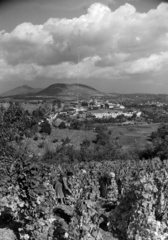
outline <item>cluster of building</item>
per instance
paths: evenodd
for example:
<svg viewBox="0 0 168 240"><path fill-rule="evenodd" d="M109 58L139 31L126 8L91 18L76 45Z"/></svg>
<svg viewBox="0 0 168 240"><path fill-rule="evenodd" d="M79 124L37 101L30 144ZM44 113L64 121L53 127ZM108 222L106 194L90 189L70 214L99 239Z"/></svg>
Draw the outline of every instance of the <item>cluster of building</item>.
<svg viewBox="0 0 168 240"><path fill-rule="evenodd" d="M162 107L166 105L167 105L167 103L156 101L147 101L146 103L142 103L140 104L141 106L145 105L150 106Z"/></svg>
<svg viewBox="0 0 168 240"><path fill-rule="evenodd" d="M118 110L125 109L125 107L121 104L117 103L113 103L108 100L95 99L95 100L92 99L88 101L88 107L90 110L99 109L114 109Z"/></svg>
<svg viewBox="0 0 168 240"><path fill-rule="evenodd" d="M129 111L121 104L117 103L113 103L108 100L98 99L88 99L90 100L85 101L87 100L74 101L66 103L61 103L61 104L60 108L57 108L57 106L50 116L48 117L48 121L51 122L55 121L57 118L58 123L60 118L60 124L61 122L62 116L65 117L67 116L73 119L77 119L81 118L84 119L89 117L90 118L95 118L99 119L108 118L117 118L117 117L122 115L125 117L131 117L135 114L137 118L141 116L141 112L135 111Z"/></svg>
<svg viewBox="0 0 168 240"><path fill-rule="evenodd" d="M128 117L128 118L133 116L135 113L136 117L140 117L141 116L141 112L135 111L128 111L130 112L124 111L111 111L109 112L99 112L97 113L93 112L92 115L96 117L94 118L100 118L98 119L105 118L117 118L119 116L123 115L124 117Z"/></svg>
<svg viewBox="0 0 168 240"><path fill-rule="evenodd" d="M103 109L108 110L106 109L113 110L122 110L126 108L121 104L117 103L112 103L108 100L94 99L89 99L91 100L86 101L88 100L73 101L68 103L63 103L61 104L61 108L59 109L59 113L62 113L60 112L67 114L84 112L94 110L101 110ZM58 109L54 109L57 111L58 111Z"/></svg>

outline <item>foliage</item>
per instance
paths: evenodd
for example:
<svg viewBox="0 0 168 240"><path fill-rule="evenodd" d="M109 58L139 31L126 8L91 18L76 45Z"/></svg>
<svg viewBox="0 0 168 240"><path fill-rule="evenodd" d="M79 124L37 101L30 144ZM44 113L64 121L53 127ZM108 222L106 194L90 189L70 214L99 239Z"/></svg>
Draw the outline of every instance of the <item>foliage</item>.
<svg viewBox="0 0 168 240"><path fill-rule="evenodd" d="M69 226L69 239L72 240L78 240L76 239L82 240L80 239L87 240L95 240L93 239L99 240L103 240L102 235L100 231L99 225L101 221L101 217L100 217L99 213L96 208L96 204L93 202L89 200L78 200L74 211L73 217Z"/></svg>
<svg viewBox="0 0 168 240"><path fill-rule="evenodd" d="M62 121L59 126L60 129L62 129L66 128L65 122Z"/></svg>
<svg viewBox="0 0 168 240"><path fill-rule="evenodd" d="M120 239L148 239L155 240L162 236L164 240L167 235L167 190L168 168L167 161L161 162L158 158L151 161L124 161L88 162L68 164L63 164L62 167L65 172L71 172L68 178L68 184L71 190L71 195L66 195L66 204L64 208L64 215L69 215L68 227L66 223L67 219L56 215L55 207L59 208L55 197L55 193L53 189L53 178L59 170L58 165L52 165L50 168L42 164L34 164L38 159L30 159L25 155L17 157L16 161L11 166L6 183L0 188L2 197L1 204L1 217L4 213L6 208L10 209L10 213L13 219L21 223L19 234L24 239L28 235L30 239L50 239L46 236L52 237L58 235L62 239L67 237L72 240L77 239L89 239L94 240L103 239L101 232L100 225L102 221L102 216L106 216L100 199L99 184L99 173L102 172L106 173L115 172L117 185L119 196L117 205L112 205L109 218L109 230ZM68 211L67 205L70 209Z"/></svg>
<svg viewBox="0 0 168 240"><path fill-rule="evenodd" d="M47 173L47 169L41 165L32 163L37 160L31 158L31 161L28 159L25 160L26 155L22 155L15 161L11 167L9 177L5 185L5 189L1 187L1 193L2 197L0 206L2 215L5 211L6 207L10 210L10 214L14 220L21 223L21 227L18 229L21 239L27 239L24 237L28 236L28 239L41 239L42 235L40 234L46 235L51 224L50 220L53 216L52 217L52 213L55 203L55 198L54 191L51 187L46 181Z"/></svg>
<svg viewBox="0 0 168 240"><path fill-rule="evenodd" d="M37 121L38 121L45 118L46 114L46 112L45 108L44 108L40 106L40 107L33 111L32 114L35 119L37 119Z"/></svg>
<svg viewBox="0 0 168 240"><path fill-rule="evenodd" d="M44 121L42 123L41 121L40 128L41 126L40 133L45 133L49 135L51 134L51 127L50 123L46 120L42 120Z"/></svg>
<svg viewBox="0 0 168 240"><path fill-rule="evenodd" d="M166 191L167 179L167 168L165 171L165 165L162 164L159 159L155 159L152 161L139 163L139 171L136 172L132 178L130 184L129 191L127 191L121 199L119 205L111 212L110 219L110 228L112 232L118 235L120 239L128 239L132 240L135 239L147 239L151 240L160 239L167 239L168 234L167 230L167 214L165 218L165 214L167 211L167 195Z"/></svg>
<svg viewBox="0 0 168 240"><path fill-rule="evenodd" d="M143 158L147 159L150 158L159 157L161 160L168 159L168 125L166 125L164 124L159 127L157 131L152 133L149 140L150 140L150 144L148 144L146 148L144 150L140 151L139 155L141 159Z"/></svg>
<svg viewBox="0 0 168 240"><path fill-rule="evenodd" d="M0 169L2 164L2 169L4 169L3 165L7 165L8 163L10 164L13 160L17 151L17 145L20 145L23 138L32 136L35 132L35 128L37 125L37 123L33 116L28 113L28 112L23 110L19 104L11 102L8 108L6 109L2 109L1 107L1 113L0 111L1 116L0 123Z"/></svg>
<svg viewBox="0 0 168 240"><path fill-rule="evenodd" d="M111 138L112 133L109 133L107 128L103 126L96 127L96 140L92 142L85 139L81 145L80 149L76 149L72 146L69 138L62 139L62 144L56 148L56 153L46 149L46 153L42 159L27 154L27 149L22 149L22 140L27 134L25 129L28 129L30 134L37 134L35 128L39 120L39 114L32 115L25 111L17 104L11 103L7 110L1 108L0 129L0 144L1 168L3 171L3 176L0 183L0 222L7 224L9 228L15 223L15 231L19 239L42 240L58 240L62 239L77 240L99 240L104 239L101 229L103 219L107 220L105 228L111 233L121 240L131 240L136 239L147 240L168 239L168 171L167 150L168 129L167 126L161 126L156 133L151 134L151 149L148 149L150 156L150 160L127 159L121 151L121 147L116 140ZM70 189L69 193L65 192L65 205L59 205L53 185L60 172L64 173L67 178L67 184ZM111 172L115 173L115 178L109 183L112 197L115 195L115 202L108 198L104 199L100 198L100 188L99 184L100 176ZM48 128L45 124L42 127L44 131L50 134ZM157 155L161 158L152 158ZM49 165L45 164L51 160Z"/></svg>

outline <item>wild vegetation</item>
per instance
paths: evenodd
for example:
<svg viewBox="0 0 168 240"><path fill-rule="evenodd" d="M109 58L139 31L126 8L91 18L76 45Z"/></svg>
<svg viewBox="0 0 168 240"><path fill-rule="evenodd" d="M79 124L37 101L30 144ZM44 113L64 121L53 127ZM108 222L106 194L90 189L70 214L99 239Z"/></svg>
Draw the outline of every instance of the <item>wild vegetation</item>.
<svg viewBox="0 0 168 240"><path fill-rule="evenodd" d="M100 125L95 128L95 137L92 139L83 139L78 149L74 147L69 137L64 137L59 145L57 139L53 139L53 144L57 144L55 149L45 148L44 154L39 156L28 151L28 145L25 145L25 141L32 138L36 141L48 138L52 134L53 128L45 121L39 124L40 121L45 118L45 110L40 108L35 111L30 113L21 108L18 104L11 103L8 109L0 108L0 168L1 172L0 191L0 230L3 230L3 240L7 234L10 239L37 240L59 240L63 239L76 240L99 240L108 239L131 240L138 239L147 240L168 239L168 217L167 215L168 201L167 189L168 177L167 145L168 125L160 126L157 131L151 134L149 146L142 150L136 149L123 152L122 147L116 137L112 137L113 133L106 126ZM68 177L68 185L71 190L71 194L66 194L65 204L60 204L56 196L54 185L55 179L61 168ZM101 197L99 182L100 174L107 174L114 173L115 178L111 186L112 193L116 194L114 200L106 199ZM40 142L39 148L44 148L44 143Z"/></svg>

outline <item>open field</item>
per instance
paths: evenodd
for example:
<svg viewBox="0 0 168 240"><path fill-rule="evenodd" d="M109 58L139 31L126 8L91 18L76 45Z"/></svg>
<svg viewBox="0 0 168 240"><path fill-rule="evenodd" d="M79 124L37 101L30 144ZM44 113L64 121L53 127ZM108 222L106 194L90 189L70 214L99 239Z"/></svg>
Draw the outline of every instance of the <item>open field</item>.
<svg viewBox="0 0 168 240"><path fill-rule="evenodd" d="M70 145L71 144L76 148L74 149L78 149L80 148L80 144L86 139L90 141L91 141L95 138L96 134L95 132L90 131L76 130L62 129L54 128L53 126L51 135L47 135L37 134L37 139L32 138L28 138L24 140L24 145L28 145L28 151L36 155L43 155L47 149L51 150L52 151L56 150L57 147L62 144L62 141L69 137L70 141ZM115 125L107 127L112 131L112 138L114 137L118 137L119 142L122 146L124 148L129 148L133 146L138 146L136 147L140 148L146 145L148 137L149 137L152 132L157 130L159 124L142 124L144 125L126 126L121 126Z"/></svg>
<svg viewBox="0 0 168 240"><path fill-rule="evenodd" d="M150 135L150 134L158 129L159 125L160 124L140 124L142 125L124 126L118 126L116 125L108 127L112 132L112 136L114 136L114 135L119 137L119 141L122 146L126 147L130 147L133 145L137 145L138 147L142 147L147 144L147 139Z"/></svg>
<svg viewBox="0 0 168 240"><path fill-rule="evenodd" d="M76 130L62 129L54 128L53 126L52 130L51 135L47 135L37 134L38 139L30 138L23 140L25 146L27 145L28 152L31 154L40 155L42 156L45 152L48 149L52 151L56 150L57 147L62 144L62 140L64 140L67 138L71 139L70 140L70 144L71 144L76 148L74 149L78 149L80 148L80 144L86 139L90 141L94 140L96 133L95 133L91 131Z"/></svg>

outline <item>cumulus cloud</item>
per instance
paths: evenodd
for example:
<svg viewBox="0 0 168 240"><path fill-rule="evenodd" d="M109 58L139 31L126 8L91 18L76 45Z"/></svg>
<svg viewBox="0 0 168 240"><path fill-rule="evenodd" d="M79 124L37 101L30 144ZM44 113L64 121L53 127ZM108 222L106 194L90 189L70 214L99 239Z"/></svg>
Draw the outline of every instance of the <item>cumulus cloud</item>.
<svg viewBox="0 0 168 240"><path fill-rule="evenodd" d="M41 25L34 25L31 23L23 23L17 26L13 31L9 33L5 31L0 31L0 79L8 78L13 76L27 80L32 80L38 76L42 76L60 78L75 78L78 74L83 78L102 77L108 79L121 76L123 79L133 74L143 74L151 72L161 71L165 64L168 58L168 4L164 3L160 4L157 8L146 13L140 13L130 4L126 4L113 11L106 5L99 3L95 3L89 7L86 14L76 18L71 19L61 18L63 19L53 18ZM78 65L77 50L79 44L80 62Z"/></svg>
<svg viewBox="0 0 168 240"><path fill-rule="evenodd" d="M166 64L168 60L168 52L162 52L161 54L157 55L158 54L153 54L147 58L142 58L134 61L126 71L128 73L134 74L139 73L149 72L150 71L157 72L163 68L165 62Z"/></svg>

